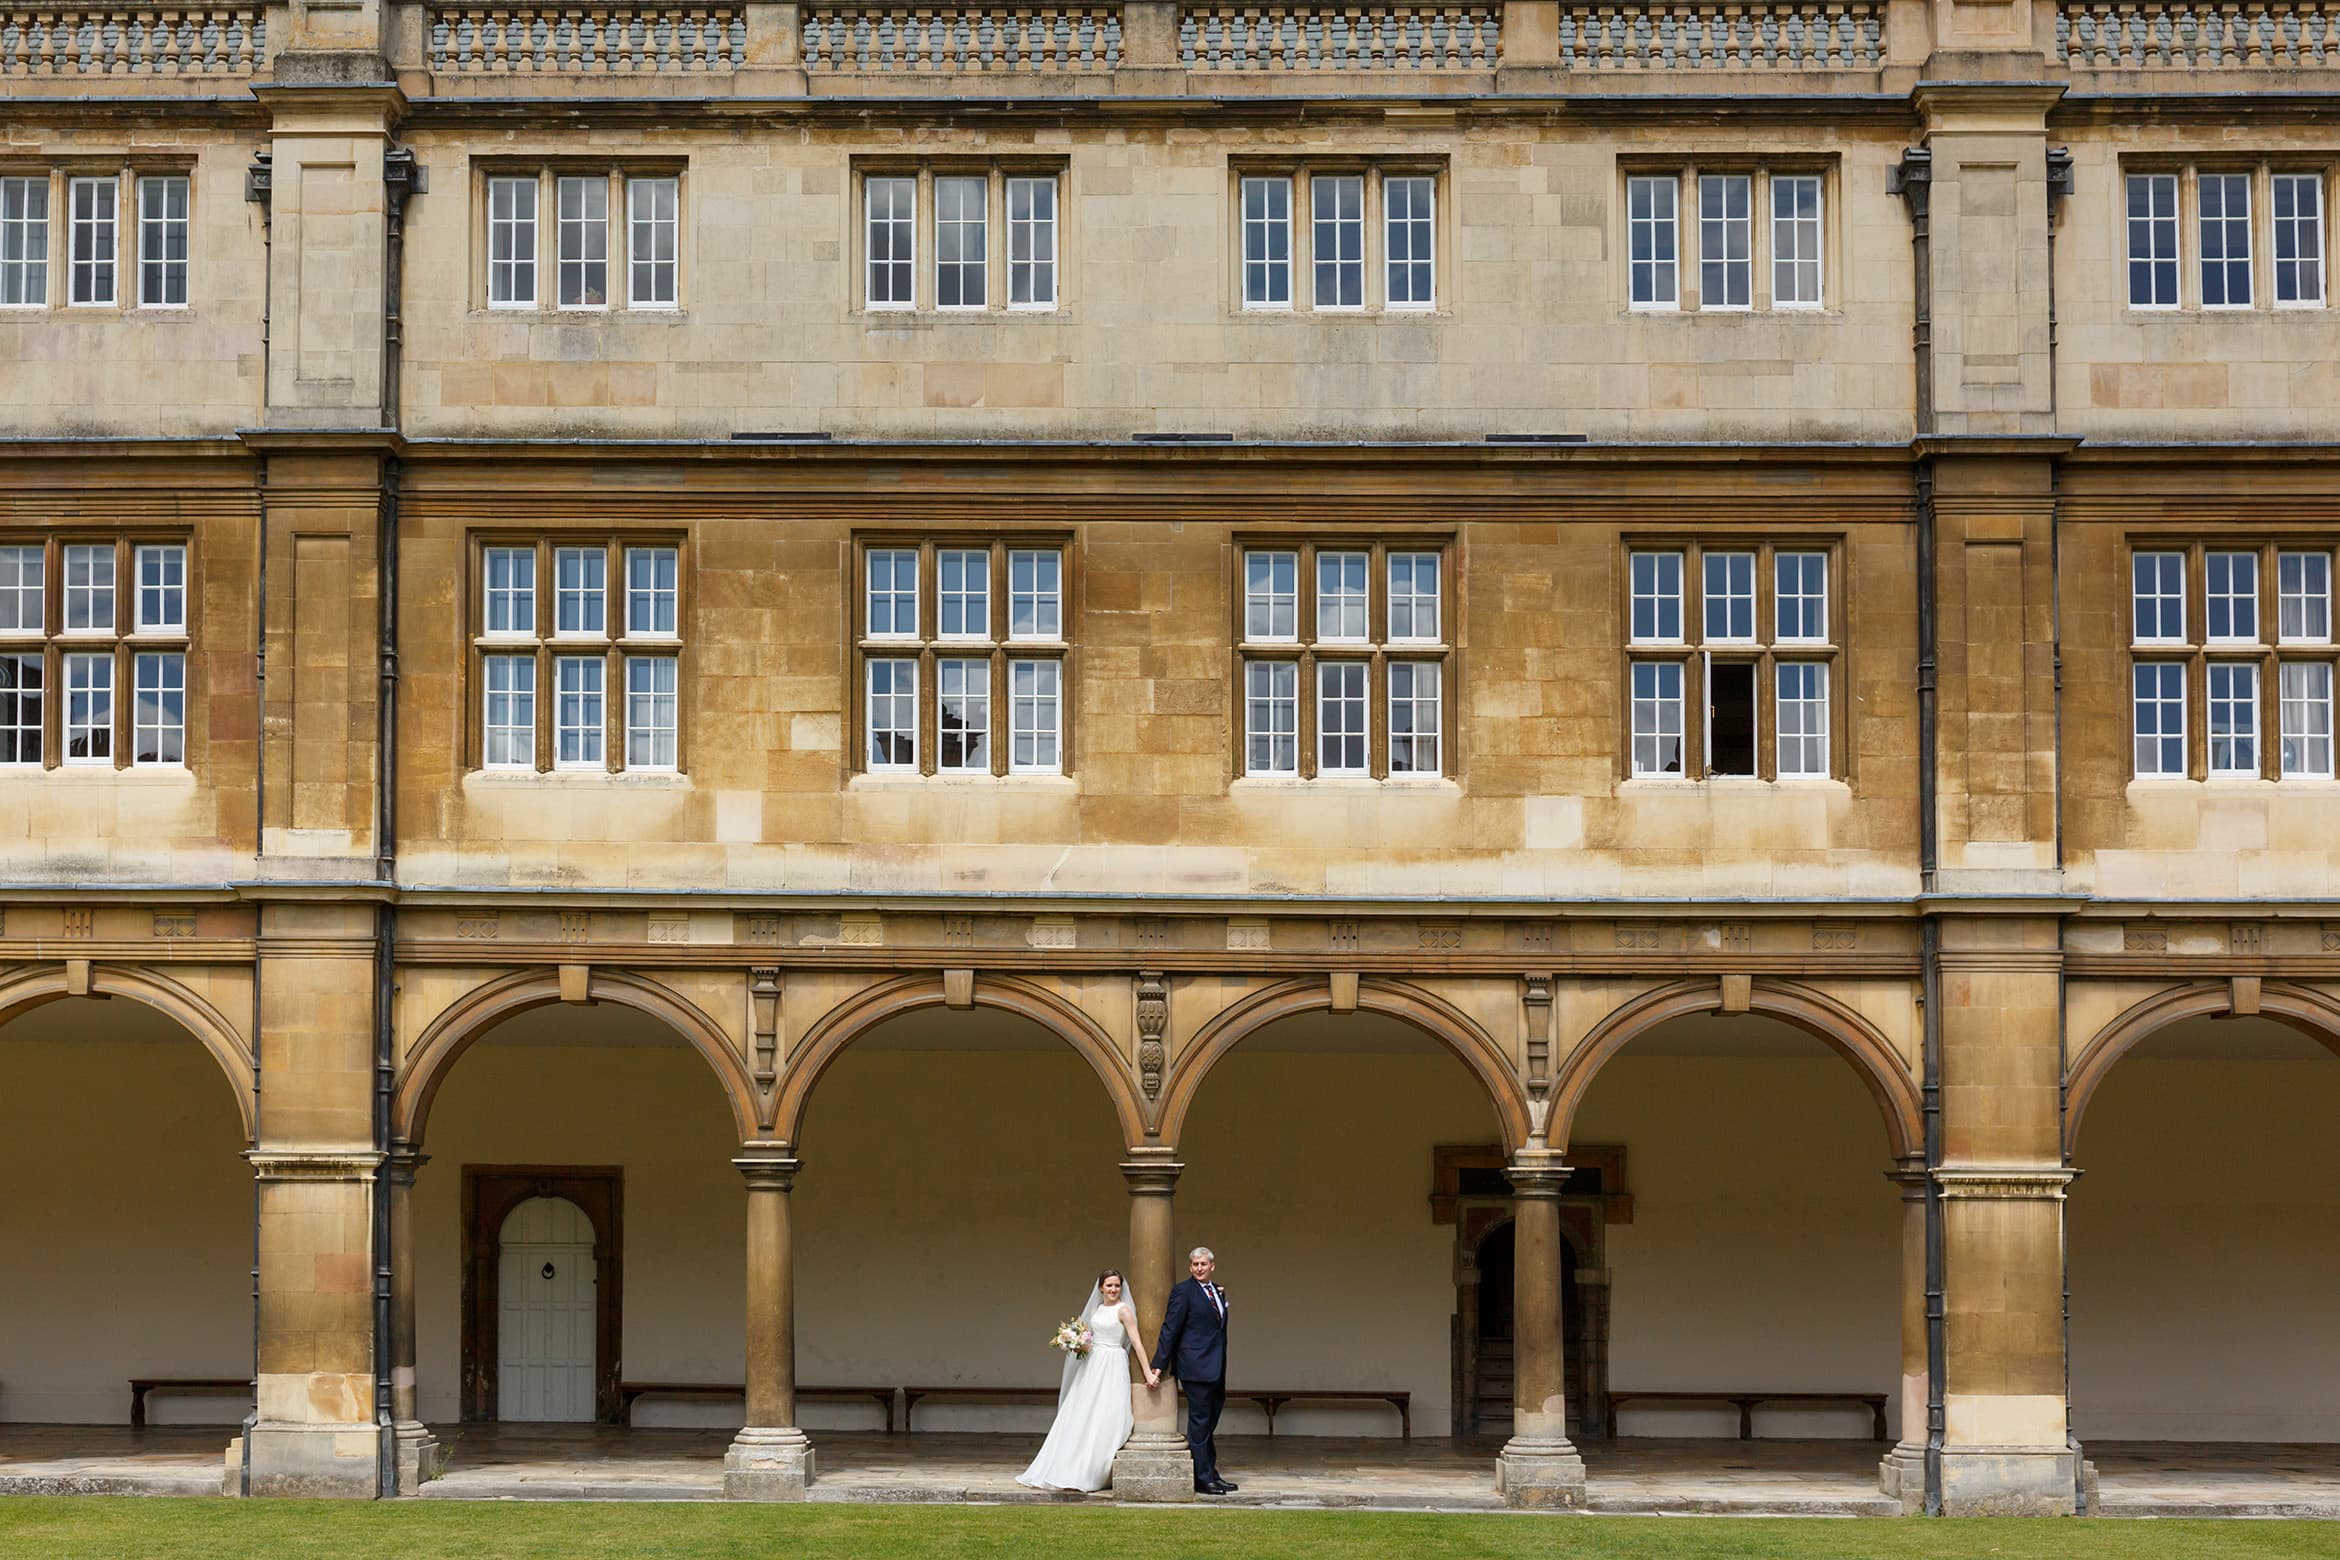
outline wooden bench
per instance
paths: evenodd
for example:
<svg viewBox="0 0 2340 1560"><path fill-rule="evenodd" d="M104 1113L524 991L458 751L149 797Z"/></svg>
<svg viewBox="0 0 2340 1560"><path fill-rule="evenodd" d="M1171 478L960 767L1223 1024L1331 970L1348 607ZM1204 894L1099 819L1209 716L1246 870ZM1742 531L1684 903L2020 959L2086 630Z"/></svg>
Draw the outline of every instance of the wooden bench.
<svg viewBox="0 0 2340 1560"><path fill-rule="evenodd" d="M1267 1434L1275 1435L1275 1418L1281 1408L1294 1401L1342 1403L1385 1403L1395 1408L1400 1416L1402 1438L1411 1441L1410 1391L1364 1389L1285 1389L1273 1391L1229 1391L1228 1398L1254 1403L1262 1409L1267 1421Z"/></svg>
<svg viewBox="0 0 2340 1560"><path fill-rule="evenodd" d="M251 1377L236 1378L131 1378L128 1383L130 1391L130 1426L135 1429L146 1428L148 1396L156 1392L221 1396L233 1395L249 1398L253 1389Z"/></svg>
<svg viewBox="0 0 2340 1560"><path fill-rule="evenodd" d="M619 1389L622 1423L630 1425L635 1404L641 1397L650 1396L712 1400L744 1400L745 1387L737 1383L621 1382ZM894 1388L865 1386L798 1386L795 1393L799 1400L870 1401L881 1407L886 1434L894 1433Z"/></svg>
<svg viewBox="0 0 2340 1560"><path fill-rule="evenodd" d="M1782 1392L1754 1393L1656 1391L1611 1391L1607 1396L1606 1427L1609 1438L1617 1438L1619 1409L1633 1403L1686 1403L1735 1405L1739 1413L1739 1439L1753 1439L1753 1412L1757 1406L1768 1405L1866 1407L1872 1415L1873 1440L1887 1440L1886 1399L1885 1394L1829 1392Z"/></svg>
<svg viewBox="0 0 2340 1560"><path fill-rule="evenodd" d="M903 1388L903 1428L906 1434L915 1428L912 1422L914 1407L920 1400L929 1398L943 1401L1008 1403L1054 1405L1060 1397L1060 1388L952 1386L913 1386Z"/></svg>

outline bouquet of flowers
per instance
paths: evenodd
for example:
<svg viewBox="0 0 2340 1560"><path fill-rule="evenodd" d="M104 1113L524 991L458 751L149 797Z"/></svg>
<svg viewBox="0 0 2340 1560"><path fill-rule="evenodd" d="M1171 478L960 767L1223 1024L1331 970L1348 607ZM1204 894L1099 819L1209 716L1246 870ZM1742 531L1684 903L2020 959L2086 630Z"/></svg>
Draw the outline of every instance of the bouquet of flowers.
<svg viewBox="0 0 2340 1560"><path fill-rule="evenodd" d="M1050 1340L1050 1347L1077 1358L1086 1357L1093 1345L1093 1330L1078 1317L1059 1324Z"/></svg>

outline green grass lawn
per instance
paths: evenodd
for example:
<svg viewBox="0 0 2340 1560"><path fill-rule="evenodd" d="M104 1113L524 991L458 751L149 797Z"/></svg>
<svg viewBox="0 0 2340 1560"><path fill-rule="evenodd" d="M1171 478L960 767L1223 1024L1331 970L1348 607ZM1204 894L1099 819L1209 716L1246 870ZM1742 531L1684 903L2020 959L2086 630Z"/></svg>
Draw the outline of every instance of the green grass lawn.
<svg viewBox="0 0 2340 1560"><path fill-rule="evenodd" d="M10 1560L158 1560L179 1555L214 1560L575 1560L623 1556L659 1560L805 1560L910 1554L1028 1560L1095 1556L1118 1560L1205 1560L1257 1556L1334 1560L1365 1557L1609 1560L2166 1560L2235 1560L2299 1556L2340 1557L2340 1524L2256 1522L1760 1520L1317 1512L870 1506L419 1502L352 1504L111 1498L0 1499L0 1555Z"/></svg>

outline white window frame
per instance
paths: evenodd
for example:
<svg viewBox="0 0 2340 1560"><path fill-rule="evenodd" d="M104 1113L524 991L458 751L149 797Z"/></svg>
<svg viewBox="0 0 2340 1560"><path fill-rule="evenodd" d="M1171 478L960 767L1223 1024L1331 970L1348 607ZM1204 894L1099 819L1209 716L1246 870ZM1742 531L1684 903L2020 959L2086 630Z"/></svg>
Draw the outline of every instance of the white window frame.
<svg viewBox="0 0 2340 1560"><path fill-rule="evenodd" d="M865 550L865 634L870 640L911 643L920 640L920 562L918 548L872 548ZM880 629L879 601L885 602L884 628ZM905 601L909 627L899 627ZM882 589L878 570L883 559L885 572ZM901 584L905 567L909 576L906 590Z"/></svg>
<svg viewBox="0 0 2340 1560"><path fill-rule="evenodd" d="M1700 172L1697 177L1699 256L1699 312L1751 312L1754 307L1754 176L1748 172ZM1710 216L1708 208L1710 191L1722 195L1722 211ZM1721 300L1711 295L1710 272L1722 279ZM1735 279L1745 295L1737 302L1728 298ZM1735 216L1729 209L1733 193L1740 197L1740 209Z"/></svg>
<svg viewBox="0 0 2340 1560"><path fill-rule="evenodd" d="M1436 176L1428 173L1389 173L1381 177L1384 245L1384 309L1394 312L1431 312L1437 308L1437 267ZM1396 281L1402 272L1410 277L1402 290ZM1418 276L1424 285L1417 289L1412 282ZM1396 192L1405 191L1402 202Z"/></svg>
<svg viewBox="0 0 2340 1560"><path fill-rule="evenodd" d="M556 221L556 310L583 314L609 311L610 223L609 181L606 175L557 174L554 178Z"/></svg>
<svg viewBox="0 0 2340 1560"><path fill-rule="evenodd" d="M1825 181L1820 173L1775 173L1768 176L1771 212L1772 307L1782 310L1820 310L1826 306ZM1809 214L1793 208L1801 203L1795 199L1808 189L1811 198ZM1790 201L1790 210L1782 211L1782 199ZM1782 287L1783 278L1793 285Z"/></svg>
<svg viewBox="0 0 2340 1560"><path fill-rule="evenodd" d="M1327 657L1316 661L1315 703L1317 748L1315 773L1322 778L1362 778L1370 776L1372 759L1371 670L1370 662ZM1331 744L1355 743L1355 764L1328 762Z"/></svg>
<svg viewBox="0 0 2340 1560"><path fill-rule="evenodd" d="M625 638L630 641L669 641L679 638L679 548L669 545L629 545L623 550L626 573L626 605ZM636 576L641 565L649 570L646 583ZM647 626L637 620L647 615Z"/></svg>
<svg viewBox="0 0 2340 1560"><path fill-rule="evenodd" d="M944 174L933 177L934 212L933 300L937 312L960 313L984 312L989 306L989 178L985 175ZM962 204L954 215L945 195L964 201L971 190L974 204L971 216ZM946 290L958 292L958 302L946 301ZM955 289L946 289L946 277L958 283ZM955 248L957 258L949 258Z"/></svg>
<svg viewBox="0 0 2340 1560"><path fill-rule="evenodd" d="M1443 556L1440 552L1392 550L1387 556L1388 642L1397 645L1429 645L1443 643ZM1400 609L1402 603L1406 610L1405 626L1401 629ZM1428 618L1428 633L1421 632L1425 612ZM1428 576L1428 589L1423 588L1425 569ZM1406 574L1401 582L1401 566Z"/></svg>
<svg viewBox="0 0 2340 1560"><path fill-rule="evenodd" d="M1024 658L1009 660L1010 722L1009 771L1018 774L1057 774L1062 772L1062 662L1055 658ZM1029 742L1033 757L1023 757Z"/></svg>
<svg viewBox="0 0 2340 1560"><path fill-rule="evenodd" d="M1311 309L1320 313L1362 313L1366 307L1366 227L1367 179L1362 172L1328 172L1309 174ZM1354 298L1343 296L1353 286Z"/></svg>
<svg viewBox="0 0 2340 1560"><path fill-rule="evenodd" d="M2174 172L2134 171L2126 173L2123 186L2126 283L2124 290L2130 310L2141 312L2169 312L2181 306L2183 273L2178 175ZM2147 298L2140 302L2138 286L2140 264L2154 283ZM2160 282L2166 267L2168 296L2162 297ZM2139 195L2145 196L2145 210L2139 214ZM2160 247L2163 238L2168 242L2166 252Z"/></svg>
<svg viewBox="0 0 2340 1560"><path fill-rule="evenodd" d="M74 767L113 767L114 760L116 657L110 650L74 651L62 656L64 702L61 725L63 765ZM73 750L77 734L100 751L77 754Z"/></svg>
<svg viewBox="0 0 2340 1560"><path fill-rule="evenodd" d="M1245 775L1258 778L1296 778L1299 773L1300 722L1299 717L1298 661L1284 659L1249 659L1244 664L1244 719ZM1264 742L1267 763L1259 762ZM1261 725L1261 711L1267 712L1267 724ZM1289 756L1281 765L1275 760Z"/></svg>
<svg viewBox="0 0 2340 1560"><path fill-rule="evenodd" d="M1831 778L1830 666L1827 662L1780 659L1774 662L1775 772L1779 780ZM1790 763L1790 752L1815 749L1819 757L1815 768ZM1811 692L1789 695L1789 680L1808 674L1814 679Z"/></svg>
<svg viewBox="0 0 2340 1560"><path fill-rule="evenodd" d="M482 657L482 769L531 772L536 768L535 747L536 654L529 652L495 652ZM507 718L498 721L499 700L504 701L502 712ZM500 745L505 756L496 757ZM512 756L516 744L519 756Z"/></svg>
<svg viewBox="0 0 2340 1560"><path fill-rule="evenodd" d="M0 309L42 309L48 307L51 279L50 232L54 216L51 179L46 175L0 175Z"/></svg>
<svg viewBox="0 0 2340 1560"><path fill-rule="evenodd" d="M1629 662L1629 766L1633 778L1689 779L1686 715L1686 667L1679 659L1648 659ZM1665 742L1672 741L1676 763L1670 770L1662 765ZM1645 744L1648 748L1649 762L1644 761Z"/></svg>
<svg viewBox="0 0 2340 1560"><path fill-rule="evenodd" d="M938 773L989 775L992 771L992 666L988 656L961 657L943 656L934 665L937 687L937 734L936 767ZM959 763L950 763L951 737L943 719L953 700L960 700L974 718L965 723L966 740Z"/></svg>
<svg viewBox="0 0 2340 1560"><path fill-rule="evenodd" d="M607 689L607 658L599 654L563 654L553 657L554 681L553 768L564 771L606 771Z"/></svg>
<svg viewBox="0 0 2340 1560"><path fill-rule="evenodd" d="M672 772L678 768L679 738L679 658L673 654L628 655L624 658L627 702L625 707L626 763L627 770Z"/></svg>
<svg viewBox="0 0 2340 1560"><path fill-rule="evenodd" d="M533 310L538 307L540 250L538 235L541 179L535 174L491 174L486 178L487 272L487 303L490 310ZM508 197L500 211L499 195ZM499 240L504 250L499 256Z"/></svg>
<svg viewBox="0 0 2340 1560"><path fill-rule="evenodd" d="M2252 242L2252 173L2212 168L2195 174L2196 200L2197 283L2204 311L2247 311L2255 306ZM2223 300L2212 302L2214 266ZM2227 209L2231 197L2240 197L2240 213ZM2222 253L2214 259L2211 254L2214 236ZM2234 285L2239 276L2242 297L2236 299ZM2215 202L2210 198L2213 188L2219 193Z"/></svg>
<svg viewBox="0 0 2340 1560"><path fill-rule="evenodd" d="M1388 705L1386 712L1389 776L1395 781L1443 778L1443 662L1422 660L1392 659L1387 663ZM1407 710L1408 730L1399 731L1399 710ZM1402 742L1408 751L1409 762L1402 767L1399 760ZM1428 763L1418 762L1426 752Z"/></svg>
<svg viewBox="0 0 2340 1560"><path fill-rule="evenodd" d="M556 639L599 639L607 637L607 547L600 545L554 547L555 608L552 636ZM577 584L570 584L569 566L573 561L578 567ZM567 620L574 605L578 622L572 627Z"/></svg>
<svg viewBox="0 0 2340 1560"><path fill-rule="evenodd" d="M989 644L993 639L989 567L992 555L990 548L940 548L936 555L937 597L936 638L941 641ZM962 625L955 630L950 626L954 605L958 608ZM978 619L977 626L970 628L965 623L971 609ZM958 586L954 589L950 574L955 564L959 572ZM968 586L970 564L972 568L972 589Z"/></svg>
<svg viewBox="0 0 2340 1560"><path fill-rule="evenodd" d="M1371 642L1371 554L1368 550L1329 548L1315 552L1316 636L1320 644L1361 645ZM1335 631L1353 622L1353 632Z"/></svg>
<svg viewBox="0 0 2340 1560"><path fill-rule="evenodd" d="M2187 754L2188 721L2187 668L2183 661L2143 659L2133 662L2131 705L2134 773L2138 779L2188 779ZM2150 736L2140 718L2148 706L2159 712L2175 711L2175 730L2164 729L2158 713ZM2175 741L2175 767L2162 767L2165 744ZM2145 762L2145 744L2154 744L2154 764L2149 768ZM2149 692L2143 680L2150 674L2155 685ZM2173 675L2175 696L2169 692Z"/></svg>
<svg viewBox="0 0 2340 1560"><path fill-rule="evenodd" d="M61 571L63 583L60 637L114 636L120 617L119 584L117 569L117 550L112 543L68 543L63 547ZM86 560L91 566L89 580L77 585L72 577L77 559ZM77 608L86 616L87 621L75 623Z"/></svg>
<svg viewBox="0 0 2340 1560"><path fill-rule="evenodd" d="M139 651L132 656L133 678L131 766L145 768L181 768L185 767L187 728L186 655L179 651ZM154 738L155 756L147 756L150 735Z"/></svg>
<svg viewBox="0 0 2340 1560"><path fill-rule="evenodd" d="M2271 303L2275 309L2319 309L2325 306L2328 290L2327 267L2325 175L2319 171L2275 169L2270 176L2271 245ZM2312 293L2298 285L2303 274L2313 276ZM2284 297L2287 274L2295 296ZM2289 259L2283 257L2287 239L2293 252ZM2283 210L2287 193L2292 210L2287 216ZM2304 191L2310 196L2304 210L2301 195Z"/></svg>
<svg viewBox="0 0 2340 1560"><path fill-rule="evenodd" d="M0 633L29 636L46 634L46 550L41 544L13 544L0 546L0 601L9 607L8 620L0 619Z"/></svg>
<svg viewBox="0 0 2340 1560"><path fill-rule="evenodd" d="M1774 644L1801 646L1830 644L1828 555L1825 551L1781 547L1774 551ZM1817 632L1789 633L1784 626L1783 601L1797 602L1799 619L1817 618L1817 625L1807 622L1801 626L1817 628ZM1816 565L1819 571L1816 589L1786 590L1786 571L1792 559L1797 563L1799 588L1813 583L1803 576L1806 565Z"/></svg>
<svg viewBox="0 0 2340 1560"><path fill-rule="evenodd" d="M2132 643L2147 646L2175 646L2189 644L2186 558L2182 551L2141 549L2132 553L2131 588L2131 621ZM2177 625L2175 634L2146 635L2141 606L2148 599L2157 603L2155 614L2157 620L2167 618L2169 604L2174 601ZM2164 561L2174 562L2176 569L2175 594L2163 590ZM2154 588L2148 592L2137 571L2150 559L2157 577L2151 582Z"/></svg>
<svg viewBox="0 0 2340 1560"><path fill-rule="evenodd" d="M872 657L866 662L864 715L866 769L874 773L917 774L920 768L919 667L916 656L892 657ZM880 736L900 733L907 737L908 755L906 759L880 759ZM887 704L890 723L901 705L908 709L908 725L879 723L880 700ZM887 690L879 692L880 672L886 673Z"/></svg>
<svg viewBox="0 0 2340 1560"><path fill-rule="evenodd" d="M1011 642L1061 642L1063 637L1062 618L1062 580L1063 556L1060 548L1009 550L1009 610L1008 637ZM1031 627L1022 627L1028 603Z"/></svg>
<svg viewBox="0 0 2340 1560"><path fill-rule="evenodd" d="M1238 193L1241 242L1240 260L1242 308L1246 311L1284 313L1293 311L1293 180L1291 176L1245 174L1239 180ZM1260 192L1259 209L1255 215L1253 191ZM1281 214L1275 210L1277 191L1281 190ZM1281 254L1275 253L1279 233Z"/></svg>
<svg viewBox="0 0 2340 1560"><path fill-rule="evenodd" d="M0 691L0 699L14 718L0 724L0 735L11 739L17 756L0 758L0 768L38 770L46 764L45 726L49 695L46 655L38 648L11 647L0 651L0 666L7 666L13 675L29 671L33 681L28 689L19 678Z"/></svg>
<svg viewBox="0 0 2340 1560"><path fill-rule="evenodd" d="M2334 663L2329 660L2288 660L2279 663L2278 684L2279 716L2279 775L2286 780L2330 780L2334 778ZM2307 688L2309 682L2320 682L2320 688Z"/></svg>
<svg viewBox="0 0 2340 1560"><path fill-rule="evenodd" d="M67 264L67 303L69 308L107 308L119 306L121 246L120 176L109 174L94 176L71 176L67 181L68 239ZM84 258L85 237L90 253ZM83 210L86 195L89 209Z"/></svg>
<svg viewBox="0 0 2340 1560"><path fill-rule="evenodd" d="M186 546L182 543L138 544L133 550L135 632L184 634L187 624L187 597ZM155 617L148 617L148 592L155 592L164 611ZM149 582L150 564L157 576Z"/></svg>
<svg viewBox="0 0 2340 1560"><path fill-rule="evenodd" d="M536 548L532 543L513 546L491 545L482 549L482 584L483 588L482 637L491 640L533 639L536 635ZM497 567L500 560L513 563L511 581L500 586L497 582ZM501 606L504 626L496 626Z"/></svg>
<svg viewBox="0 0 2340 1560"><path fill-rule="evenodd" d="M2205 670L2207 772L2211 778L2257 778L2261 773L2260 666L2256 661L2208 660ZM2220 762L2223 743L2227 762ZM2222 717L2228 729L2221 731Z"/></svg>
<svg viewBox="0 0 2340 1560"><path fill-rule="evenodd" d="M1058 182L1056 175L1013 174L1006 176L1004 193L1008 248L1008 309L1012 312L1047 312L1057 309L1059 297ZM1019 215L1018 194L1030 197Z"/></svg>
<svg viewBox="0 0 2340 1560"><path fill-rule="evenodd" d="M1757 577L1759 556L1755 551L1723 548L1701 552L1702 588L1703 642L1712 645L1752 645L1758 643L1759 621ZM1731 632L1730 613L1743 607L1746 630L1742 633ZM1724 609L1723 631L1717 633L1715 611L1718 602ZM1744 565L1743 590L1732 576L1735 567ZM1715 569L1719 563L1725 572L1718 591Z"/></svg>
<svg viewBox="0 0 2340 1560"><path fill-rule="evenodd" d="M2204 554L2205 615L2204 620L2204 643L2211 645L2251 645L2260 643L2259 551L2210 548ZM2238 609L2249 614L2249 633L2231 632L2231 623ZM2224 604L2230 621L2229 633L2215 632L2217 608ZM2219 589L2214 576L2221 560L2225 561L2228 573L2226 589ZM2234 570L2238 562L2247 575L2247 589L2234 588Z"/></svg>
<svg viewBox="0 0 2340 1560"><path fill-rule="evenodd" d="M1681 253L1680 232L1680 178L1677 174L1637 175L1627 177L1627 224L1628 304L1633 311L1672 312L1680 310ZM1649 259L1640 258L1638 239L1644 234L1648 236Z"/></svg>
<svg viewBox="0 0 2340 1560"><path fill-rule="evenodd" d="M2277 628L2279 644L2328 644L2332 642L2333 604L2332 596L2333 554L2323 550L2282 550L2277 553L2278 602ZM2299 590L2289 588L2287 565L2297 562ZM2295 605L2301 626L2296 632L2287 626L2293 618Z"/></svg>
<svg viewBox="0 0 2340 1560"><path fill-rule="evenodd" d="M918 177L908 174L871 173L863 178L864 307L867 312L909 312L917 307L918 243ZM880 259L880 228L886 232L885 257ZM878 198L881 191L886 196L882 215ZM882 271L886 279L884 287L879 286ZM898 239L902 252L895 253ZM901 296L895 296L897 281Z"/></svg>
<svg viewBox="0 0 2340 1560"><path fill-rule="evenodd" d="M627 307L634 311L665 312L679 310L680 240L680 177L673 174L647 174L625 177L627 221Z"/></svg>
<svg viewBox="0 0 2340 1560"><path fill-rule="evenodd" d="M191 227L191 180L185 174L145 174L135 180L138 209L138 306L145 309L183 310L189 307Z"/></svg>
<svg viewBox="0 0 2340 1560"><path fill-rule="evenodd" d="M1631 551L1628 555L1629 593L1628 642L1639 645L1678 645L1686 643L1686 564L1683 552L1655 549ZM1643 602L1649 602L1652 632L1645 634L1639 629ZM1664 634L1664 613L1669 603L1674 616L1675 633ZM1670 593L1665 587L1664 573L1668 560L1672 565L1673 581ZM1644 562L1649 566L1645 589Z"/></svg>
<svg viewBox="0 0 2340 1560"><path fill-rule="evenodd" d="M1298 551L1291 548L1246 549L1243 554L1245 614L1244 621L1244 641L1253 644L1286 644L1299 642L1299 616ZM1288 615L1289 627L1278 631L1278 617ZM1279 569L1289 577L1286 583L1278 584ZM1263 565L1267 571L1263 582L1256 569Z"/></svg>

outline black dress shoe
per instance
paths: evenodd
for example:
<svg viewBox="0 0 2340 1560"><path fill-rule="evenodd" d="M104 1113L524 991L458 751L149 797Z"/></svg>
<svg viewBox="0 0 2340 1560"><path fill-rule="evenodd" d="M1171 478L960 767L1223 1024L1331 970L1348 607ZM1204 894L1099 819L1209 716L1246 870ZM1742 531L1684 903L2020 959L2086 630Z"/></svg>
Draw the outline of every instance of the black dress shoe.
<svg viewBox="0 0 2340 1560"><path fill-rule="evenodd" d="M1235 1493L1239 1488L1238 1484L1222 1479L1217 1482L1217 1493Z"/></svg>
<svg viewBox="0 0 2340 1560"><path fill-rule="evenodd" d="M1195 1492L1199 1494L1214 1494L1221 1493L1221 1488L1217 1484L1196 1480L1193 1487Z"/></svg>

